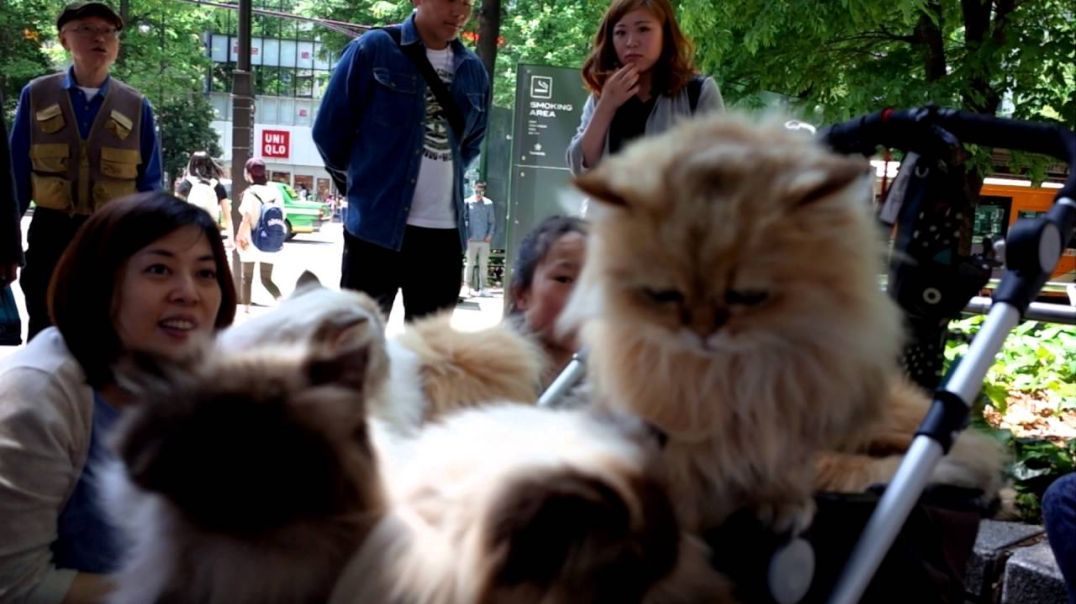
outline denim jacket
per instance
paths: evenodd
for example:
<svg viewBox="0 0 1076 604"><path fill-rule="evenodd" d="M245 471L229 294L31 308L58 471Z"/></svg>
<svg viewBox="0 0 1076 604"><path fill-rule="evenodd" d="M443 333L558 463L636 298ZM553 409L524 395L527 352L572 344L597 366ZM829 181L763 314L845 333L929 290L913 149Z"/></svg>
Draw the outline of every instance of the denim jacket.
<svg viewBox="0 0 1076 604"><path fill-rule="evenodd" d="M328 170L338 182L347 182L348 209L345 227L355 237L383 247L400 250L422 159L424 129L426 84L419 70L386 32L378 29L368 32L347 46L333 72L313 128L313 138ZM464 118L465 126L462 140L450 130L449 137L454 159L453 199L462 248L466 246L463 199L464 172L477 155L487 127L490 87L488 76L477 56L455 39L451 44L454 55L454 77L450 91ZM401 24L401 45L422 44L412 16Z"/></svg>

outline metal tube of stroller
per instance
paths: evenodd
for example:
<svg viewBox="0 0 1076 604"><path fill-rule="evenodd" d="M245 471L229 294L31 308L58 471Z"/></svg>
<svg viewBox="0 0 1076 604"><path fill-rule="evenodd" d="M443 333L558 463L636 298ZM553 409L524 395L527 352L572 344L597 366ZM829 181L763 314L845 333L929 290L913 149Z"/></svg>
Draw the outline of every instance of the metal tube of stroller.
<svg viewBox="0 0 1076 604"><path fill-rule="evenodd" d="M943 446L929 436L919 435L914 439L897 472L878 504L849 559L848 565L830 600L830 604L857 604L931 477L934 467L944 454ZM960 360L944 386L945 390L957 396L969 407L980 391L984 379L1007 335L1020 322L1020 314L1015 307L1006 303L995 303L964 358Z"/></svg>
<svg viewBox="0 0 1076 604"><path fill-rule="evenodd" d="M585 377L587 351L583 349L574 353L570 361L553 382L542 394L537 401L537 407L552 407L578 383Z"/></svg>

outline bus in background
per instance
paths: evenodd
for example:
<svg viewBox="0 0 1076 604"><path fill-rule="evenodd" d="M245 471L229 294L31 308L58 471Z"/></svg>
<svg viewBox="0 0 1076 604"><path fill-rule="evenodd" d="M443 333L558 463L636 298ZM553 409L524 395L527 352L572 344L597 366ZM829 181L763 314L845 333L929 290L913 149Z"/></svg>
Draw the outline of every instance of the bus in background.
<svg viewBox="0 0 1076 604"><path fill-rule="evenodd" d="M1047 211L1052 205L1061 185L1054 183L1044 183L1042 187L1032 187L1030 181L987 177L980 192L980 200L975 213L972 253L982 253L984 241L988 244L1004 238L1013 224L1021 218L1032 218ZM1042 294L1052 302L1067 303L1066 285L1076 282L1076 236L1069 241ZM992 278L999 278L1001 271L996 269Z"/></svg>

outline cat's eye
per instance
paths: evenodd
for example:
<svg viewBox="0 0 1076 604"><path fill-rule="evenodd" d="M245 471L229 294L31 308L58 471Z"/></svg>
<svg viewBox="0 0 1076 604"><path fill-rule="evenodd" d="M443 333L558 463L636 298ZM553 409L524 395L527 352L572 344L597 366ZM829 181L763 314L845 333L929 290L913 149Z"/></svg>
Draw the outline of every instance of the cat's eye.
<svg viewBox="0 0 1076 604"><path fill-rule="evenodd" d="M662 290L658 290L647 288L643 288L643 292L648 299L653 302L659 304L679 303L684 301L684 296L681 292L672 289Z"/></svg>
<svg viewBox="0 0 1076 604"><path fill-rule="evenodd" d="M730 305L754 306L763 303L768 297L768 292L760 290L728 290L725 295L725 301Z"/></svg>

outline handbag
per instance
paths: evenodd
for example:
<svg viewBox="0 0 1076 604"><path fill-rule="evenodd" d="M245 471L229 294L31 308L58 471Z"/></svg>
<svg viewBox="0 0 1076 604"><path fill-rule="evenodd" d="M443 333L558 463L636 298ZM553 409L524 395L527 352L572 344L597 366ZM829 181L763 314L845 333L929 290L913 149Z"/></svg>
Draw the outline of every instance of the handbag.
<svg viewBox="0 0 1076 604"><path fill-rule="evenodd" d="M22 328L21 318L10 285L0 290L0 345L15 346L22 344L21 334Z"/></svg>

